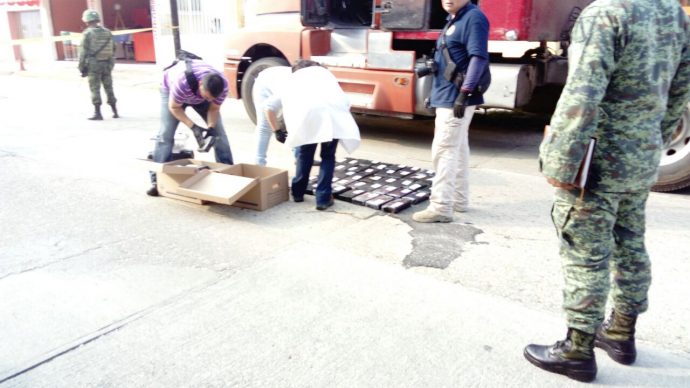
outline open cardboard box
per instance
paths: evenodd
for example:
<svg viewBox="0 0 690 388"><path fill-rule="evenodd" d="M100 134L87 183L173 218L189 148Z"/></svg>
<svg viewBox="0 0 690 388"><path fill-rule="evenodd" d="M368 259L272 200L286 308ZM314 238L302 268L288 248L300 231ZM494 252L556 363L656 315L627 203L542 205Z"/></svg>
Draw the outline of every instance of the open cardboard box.
<svg viewBox="0 0 690 388"><path fill-rule="evenodd" d="M193 175L202 170L222 170L231 166L223 163L211 162L193 159L180 159L163 164L160 169L160 172L168 174L173 174Z"/></svg>
<svg viewBox="0 0 690 388"><path fill-rule="evenodd" d="M190 159L183 159L167 163L162 165L158 173L158 183L159 193L164 196L181 200L202 204L208 201L261 211L288 200L288 178L287 171L282 169L248 164L229 165Z"/></svg>
<svg viewBox="0 0 690 388"><path fill-rule="evenodd" d="M222 171L218 171L202 170L181 183L177 191L182 195L218 203L231 205L250 190L258 184L258 178L251 178L230 174L227 168Z"/></svg>
<svg viewBox="0 0 690 388"><path fill-rule="evenodd" d="M255 178L259 181L256 185L235 201L232 205L238 207L262 211L281 203L288 201L288 175L287 170L271 167L261 166L249 164L236 164L228 168L223 170L223 174L231 174L243 177L251 178Z"/></svg>
<svg viewBox="0 0 690 388"><path fill-rule="evenodd" d="M189 196L178 191L182 183L198 172L204 170L221 171L231 166L226 164L192 159L180 159L162 164L157 170L157 183L159 194L163 196L189 202L200 204L204 204L208 202L194 196Z"/></svg>

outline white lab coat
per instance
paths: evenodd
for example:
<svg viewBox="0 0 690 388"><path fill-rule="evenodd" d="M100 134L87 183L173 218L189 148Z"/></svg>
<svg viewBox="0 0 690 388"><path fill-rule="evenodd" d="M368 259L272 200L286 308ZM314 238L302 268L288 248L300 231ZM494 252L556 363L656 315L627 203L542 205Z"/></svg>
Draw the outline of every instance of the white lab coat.
<svg viewBox="0 0 690 388"><path fill-rule="evenodd" d="M360 138L359 129L350 111L350 106L348 98L340 87L334 75L328 69L318 66L312 66L294 72L286 84L281 94L283 113L288 134L286 143L290 148L308 144L327 142L336 139L340 139L340 144L348 153L352 153L360 145Z"/></svg>
<svg viewBox="0 0 690 388"><path fill-rule="evenodd" d="M270 99L274 95L280 95L283 88L292 75L291 67L287 66L272 66L261 71L255 81L253 88L253 99L257 112L257 116L260 114L264 114L262 110L266 101Z"/></svg>

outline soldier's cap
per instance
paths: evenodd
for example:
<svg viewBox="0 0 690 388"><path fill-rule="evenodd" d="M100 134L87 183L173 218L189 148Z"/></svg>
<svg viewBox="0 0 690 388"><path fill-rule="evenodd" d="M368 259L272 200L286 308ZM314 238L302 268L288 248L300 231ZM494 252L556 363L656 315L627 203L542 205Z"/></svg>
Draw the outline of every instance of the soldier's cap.
<svg viewBox="0 0 690 388"><path fill-rule="evenodd" d="M90 10L88 9L83 12L82 19L82 21L86 23L97 21L100 21L100 16L98 12L94 10Z"/></svg>

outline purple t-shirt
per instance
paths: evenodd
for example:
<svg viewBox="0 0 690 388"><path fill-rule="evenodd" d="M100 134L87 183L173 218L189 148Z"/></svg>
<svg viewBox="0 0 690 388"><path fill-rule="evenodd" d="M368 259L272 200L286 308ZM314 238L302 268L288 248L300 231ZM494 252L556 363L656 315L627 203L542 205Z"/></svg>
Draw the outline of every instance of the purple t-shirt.
<svg viewBox="0 0 690 388"><path fill-rule="evenodd" d="M198 91L196 94L192 92L191 88L188 84L185 74L186 66L184 61L180 61L176 65L164 72L162 88L168 91L176 103L183 104L194 105L203 103L205 101ZM222 104L228 93L228 82L223 73L216 70L211 66L201 61L193 60L191 66L193 73L201 85L201 80L206 74L213 73L220 74L224 82L224 87L222 93L212 102L218 105Z"/></svg>

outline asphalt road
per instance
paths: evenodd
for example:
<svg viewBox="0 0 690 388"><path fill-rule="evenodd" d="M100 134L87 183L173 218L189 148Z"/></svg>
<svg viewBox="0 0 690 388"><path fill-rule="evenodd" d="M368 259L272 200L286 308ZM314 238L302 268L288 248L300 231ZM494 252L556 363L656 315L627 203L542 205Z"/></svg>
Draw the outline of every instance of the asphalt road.
<svg viewBox="0 0 690 388"><path fill-rule="evenodd" d="M203 206L147 196L149 162L143 161L158 127L157 68L145 65L118 65L114 76L121 117L98 122L85 120L91 112L86 84L68 62L19 74L0 73L0 180L0 365L0 387L143 386L335 387L578 386L576 382L535 369L522 358L522 348L530 342L551 343L563 337L565 328L560 308L562 278L555 234L548 218L552 192L536 169L536 152L545 118L503 114L478 115L470 131L472 208L448 225L419 225L409 220L416 207L394 216L341 202L325 213L315 211L312 197L302 204L288 202L261 213L222 205ZM647 245L654 263L650 310L638 320L638 362L632 367L619 366L598 350L599 376L593 385L688 387L690 382L690 309L688 303L690 191L671 194L654 193L649 200ZM359 116L364 142L353 156L431 168L429 150L434 126L431 120L405 121ZM253 161L253 128L238 101L228 101L222 111L236 161ZM291 151L274 142L269 151L269 163L293 171Z"/></svg>

